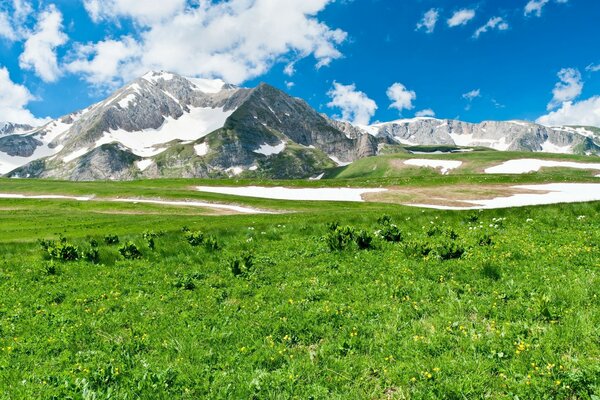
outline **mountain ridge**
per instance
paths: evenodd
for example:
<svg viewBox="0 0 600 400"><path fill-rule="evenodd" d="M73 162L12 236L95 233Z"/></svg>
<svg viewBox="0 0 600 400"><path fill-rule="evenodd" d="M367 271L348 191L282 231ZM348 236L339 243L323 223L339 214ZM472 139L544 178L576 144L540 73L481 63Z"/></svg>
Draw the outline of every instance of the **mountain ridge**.
<svg viewBox="0 0 600 400"><path fill-rule="evenodd" d="M50 122L42 127L14 127L3 134L0 123L0 173L10 177L30 177L75 180L114 180L168 177L226 177L245 175L267 178L306 178L319 175L328 168L345 165L362 158L379 154L386 146L433 145L483 146L499 150L534 151L587 154L600 154L600 129L585 127L547 127L527 121L486 121L476 124L455 120L420 117L361 126L334 120L316 111L304 101L265 83L252 88L241 88L221 81L185 77L162 71L152 71L129 83L98 103Z"/></svg>

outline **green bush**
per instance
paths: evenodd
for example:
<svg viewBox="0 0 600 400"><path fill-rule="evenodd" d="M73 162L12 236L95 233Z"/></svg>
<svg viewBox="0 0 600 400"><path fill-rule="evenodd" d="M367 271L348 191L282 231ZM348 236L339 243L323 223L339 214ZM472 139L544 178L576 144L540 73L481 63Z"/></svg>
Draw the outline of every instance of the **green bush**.
<svg viewBox="0 0 600 400"><path fill-rule="evenodd" d="M378 224L383 225L390 225L392 221L392 219L389 215L385 214L383 215L377 219Z"/></svg>
<svg viewBox="0 0 600 400"><path fill-rule="evenodd" d="M199 231L195 232L188 232L186 235L186 239L190 245L195 246L199 246L203 244L204 242L204 233L203 233Z"/></svg>
<svg viewBox="0 0 600 400"><path fill-rule="evenodd" d="M56 241L48 240L40 240L39 243L42 248L46 253L50 259L64 261L75 261L80 258L80 254L78 249L75 245L68 243L66 238L61 237L58 243Z"/></svg>
<svg viewBox="0 0 600 400"><path fill-rule="evenodd" d="M104 240L107 245L114 245L119 243L119 238L117 235L109 234L104 237Z"/></svg>
<svg viewBox="0 0 600 400"><path fill-rule="evenodd" d="M215 251L220 249L221 247L216 237L212 236L207 236L204 240L204 245L207 250L211 251Z"/></svg>
<svg viewBox="0 0 600 400"><path fill-rule="evenodd" d="M237 277L243 277L247 276L252 272L254 265L254 257L252 253L248 252L244 252L238 257L231 259L229 265L230 265L230 269L233 275Z"/></svg>
<svg viewBox="0 0 600 400"><path fill-rule="evenodd" d="M332 251L337 251L344 250L351 246L354 240L355 236L355 232L353 228L349 226L342 227L338 226L332 231L326 235L325 240L327 244Z"/></svg>
<svg viewBox="0 0 600 400"><path fill-rule="evenodd" d="M128 242L119 248L119 253L126 259L138 259L142 257L142 254L138 248L135 244L131 242Z"/></svg>
<svg viewBox="0 0 600 400"><path fill-rule="evenodd" d="M400 242L404 239L402 233L398 227L394 224L388 224L382 228L380 232L380 236L385 240L389 242Z"/></svg>
<svg viewBox="0 0 600 400"><path fill-rule="evenodd" d="M364 230L362 230L358 232L355 237L355 241L357 245L360 250L364 250L373 248L373 236L368 232Z"/></svg>
<svg viewBox="0 0 600 400"><path fill-rule="evenodd" d="M98 248L94 247L93 247L88 250L83 251L83 259L84 259L89 262L94 263L98 263L100 259L99 252Z"/></svg>

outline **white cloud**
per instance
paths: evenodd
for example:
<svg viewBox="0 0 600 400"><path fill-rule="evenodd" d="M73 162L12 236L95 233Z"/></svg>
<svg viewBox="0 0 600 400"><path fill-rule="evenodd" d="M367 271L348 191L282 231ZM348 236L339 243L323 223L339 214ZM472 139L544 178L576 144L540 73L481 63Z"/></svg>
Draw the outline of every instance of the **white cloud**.
<svg viewBox="0 0 600 400"><path fill-rule="evenodd" d="M92 66L97 64L88 51L83 61L89 61L89 69L84 62L76 69L85 74L86 79L95 82L104 80L109 83L121 80L128 80L149 70L166 70L190 76L219 77L230 83L239 83L264 74L276 63L281 62L291 53L297 59L313 56L316 60L317 69L342 56L337 46L346 40L347 34L342 30L330 28L315 16L334 0L253 0L232 0L225 2L199 1L196 7L182 7L181 1L169 0L166 14L171 14L168 18L158 19L154 11L145 10L146 4L135 0L113 0L107 1L87 0L86 6L92 18L96 20L108 18L117 6L118 15L128 16L134 19L138 27L139 38L136 45L129 42L122 45L130 51L115 62L120 68L111 68L112 76ZM156 13L164 9L161 1ZM93 48L100 44L88 44Z"/></svg>
<svg viewBox="0 0 600 400"><path fill-rule="evenodd" d="M8 14L4 12L0 12L0 39L2 38L6 39L10 41L14 41L17 39L17 35L12 26L10 22Z"/></svg>
<svg viewBox="0 0 600 400"><path fill-rule="evenodd" d="M26 108L27 104L36 99L26 87L15 83L10 78L8 70L4 67L0 67L0 121L38 125L40 125L46 121L38 119Z"/></svg>
<svg viewBox="0 0 600 400"><path fill-rule="evenodd" d="M415 113L415 116L418 117L434 117L436 116L435 112L431 109L425 109Z"/></svg>
<svg viewBox="0 0 600 400"><path fill-rule="evenodd" d="M559 71L558 76L560 80L555 86L552 92L553 94L553 98L547 106L548 111L549 110L556 108L560 106L565 102L571 101L577 98L581 93L583 89L583 83L580 71L573 68L564 68Z"/></svg>
<svg viewBox="0 0 600 400"><path fill-rule="evenodd" d="M586 67L586 71L592 72L596 72L600 71L600 64L591 64Z"/></svg>
<svg viewBox="0 0 600 400"><path fill-rule="evenodd" d="M548 0L530 0L526 5L524 11L524 13L526 16L531 14L535 14L535 16L540 17L542 12L543 7L550 1Z"/></svg>
<svg viewBox="0 0 600 400"><path fill-rule="evenodd" d="M34 70L39 77L46 82L55 82L61 74L57 60L56 48L66 43L68 38L62 31L62 14L58 11L54 5L50 5L47 9L42 12L39 17L34 31L27 35L27 39L24 46L24 50L19 59L21 68L29 70Z"/></svg>
<svg viewBox="0 0 600 400"><path fill-rule="evenodd" d="M537 17L541 16L543 8L551 1L549 0L530 0L526 5L524 11L524 15L527 16L533 13ZM555 0L556 3L563 4L567 3L570 0Z"/></svg>
<svg viewBox="0 0 600 400"><path fill-rule="evenodd" d="M509 25L503 18L499 17L491 17L485 25L481 26L474 34L474 38L479 38L480 35L490 30L497 29L502 31L509 29Z"/></svg>
<svg viewBox="0 0 600 400"><path fill-rule="evenodd" d="M289 81L285 81L285 84L288 89L292 89L295 85L295 82Z"/></svg>
<svg viewBox="0 0 600 400"><path fill-rule="evenodd" d="M284 68L284 74L289 75L287 76L292 76L294 75L296 71L295 68L295 63L293 62L289 62Z"/></svg>
<svg viewBox="0 0 600 400"><path fill-rule="evenodd" d="M414 108L412 103L416 98L416 93L413 91L409 91L403 84L399 83L395 83L388 88L386 93L388 97L392 102L389 108L394 108L401 112L405 109L409 110Z"/></svg>
<svg viewBox="0 0 600 400"><path fill-rule="evenodd" d="M433 33L436 25L439 18L439 11L435 7L426 12L421 20L417 25L416 29L419 30L424 28L427 33Z"/></svg>
<svg viewBox="0 0 600 400"><path fill-rule="evenodd" d="M109 39L93 44L89 44L83 45L79 44L75 47L74 52L70 57L74 59L65 66L66 70L72 73L81 74L88 82L97 87L104 87L109 89L113 89L121 83L119 77L126 76L133 76L135 71L130 70L136 58L141 56L142 49L138 43L130 36L126 36L118 40L113 40Z"/></svg>
<svg viewBox="0 0 600 400"><path fill-rule="evenodd" d="M475 89L473 90L468 92L462 95L463 98L469 101L471 101L475 99L476 98L481 97L481 93L480 89Z"/></svg>
<svg viewBox="0 0 600 400"><path fill-rule="evenodd" d="M373 116L378 108L376 103L363 92L357 90L355 84L347 85L343 85L335 81L332 88L327 94L332 100L328 103L328 107L333 108L339 108L342 113L341 117L336 117L354 124L363 125L368 125Z"/></svg>
<svg viewBox="0 0 600 400"><path fill-rule="evenodd" d="M186 7L186 0L169 0L151 1L129 0L84 0L84 6L90 16L95 23L101 20L109 20L123 17L130 18L135 21L144 24L167 19L178 13L181 13Z"/></svg>
<svg viewBox="0 0 600 400"><path fill-rule="evenodd" d="M595 96L589 99L577 102L568 101L562 104L561 108L539 118L536 122L547 126L568 125L580 125L600 127L600 96Z"/></svg>
<svg viewBox="0 0 600 400"><path fill-rule="evenodd" d="M454 27L467 24L471 20L475 17L475 9L462 9L455 12L452 17L447 20L448 27Z"/></svg>

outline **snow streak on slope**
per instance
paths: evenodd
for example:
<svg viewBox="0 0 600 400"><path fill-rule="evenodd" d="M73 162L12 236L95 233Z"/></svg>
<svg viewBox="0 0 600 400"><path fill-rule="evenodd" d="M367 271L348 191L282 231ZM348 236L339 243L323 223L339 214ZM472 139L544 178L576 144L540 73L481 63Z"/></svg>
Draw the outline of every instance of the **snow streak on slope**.
<svg viewBox="0 0 600 400"><path fill-rule="evenodd" d="M149 157L157 155L166 150L166 146L160 146L174 140L189 141L197 140L222 127L227 119L236 110L225 111L221 108L192 108L189 112L176 119L169 117L158 130L146 130L130 132L120 129L104 133L104 136L96 142L95 147L98 147L104 144L117 142L123 145L136 155L143 157Z"/></svg>

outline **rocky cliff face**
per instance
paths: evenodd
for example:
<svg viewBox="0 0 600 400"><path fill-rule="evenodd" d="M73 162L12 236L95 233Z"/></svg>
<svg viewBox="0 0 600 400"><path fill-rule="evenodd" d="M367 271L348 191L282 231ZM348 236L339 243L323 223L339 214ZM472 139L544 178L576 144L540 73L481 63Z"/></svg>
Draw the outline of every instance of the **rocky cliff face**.
<svg viewBox="0 0 600 400"><path fill-rule="evenodd" d="M21 124L9 122L0 122L0 136L23 133L34 130L33 126L25 124Z"/></svg>

